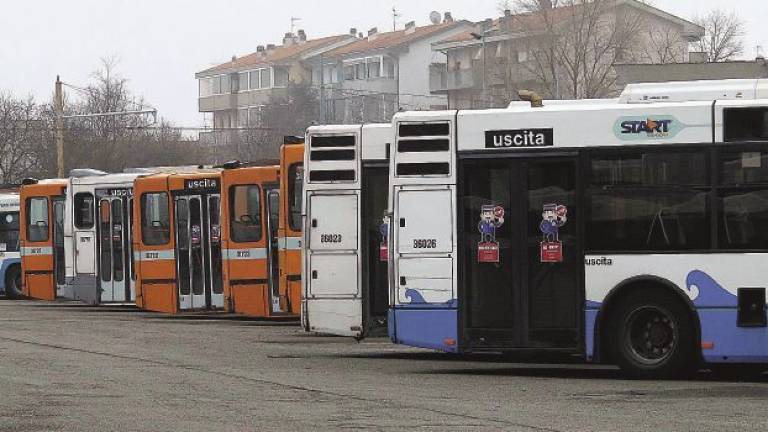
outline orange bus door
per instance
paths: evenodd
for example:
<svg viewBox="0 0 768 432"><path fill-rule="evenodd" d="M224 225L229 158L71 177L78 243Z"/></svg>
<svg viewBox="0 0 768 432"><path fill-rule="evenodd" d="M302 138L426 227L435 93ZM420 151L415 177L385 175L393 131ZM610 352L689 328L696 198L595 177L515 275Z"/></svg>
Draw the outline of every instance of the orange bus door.
<svg viewBox="0 0 768 432"><path fill-rule="evenodd" d="M180 195L174 198L175 206L175 219L177 242L176 249L179 298L179 310L193 310L223 308L224 304L221 255L220 202L220 195L216 194Z"/></svg>
<svg viewBox="0 0 768 432"><path fill-rule="evenodd" d="M23 292L25 296L43 300L56 300L56 286L54 276L55 265L54 256L54 243L52 237L52 197L46 196L29 196L22 205L22 216L25 228L22 237L21 251L22 255L23 283Z"/></svg>

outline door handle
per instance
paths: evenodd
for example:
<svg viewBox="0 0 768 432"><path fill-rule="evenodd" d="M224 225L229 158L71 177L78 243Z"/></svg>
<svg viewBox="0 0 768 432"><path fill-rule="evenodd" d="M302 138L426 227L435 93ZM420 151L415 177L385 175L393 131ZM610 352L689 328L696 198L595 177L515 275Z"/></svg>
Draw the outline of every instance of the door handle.
<svg viewBox="0 0 768 432"><path fill-rule="evenodd" d="M312 228L317 228L318 224L317 223L317 219L312 219L311 224Z"/></svg>
<svg viewBox="0 0 768 432"><path fill-rule="evenodd" d="M317 270L313 270L312 273L312 279L318 279L318 274Z"/></svg>
<svg viewBox="0 0 768 432"><path fill-rule="evenodd" d="M401 286L405 286L407 284L406 281L406 277L402 276L400 278L400 284Z"/></svg>
<svg viewBox="0 0 768 432"><path fill-rule="evenodd" d="M406 222L405 218L400 218L399 221L399 225L401 228L405 228L406 224Z"/></svg>

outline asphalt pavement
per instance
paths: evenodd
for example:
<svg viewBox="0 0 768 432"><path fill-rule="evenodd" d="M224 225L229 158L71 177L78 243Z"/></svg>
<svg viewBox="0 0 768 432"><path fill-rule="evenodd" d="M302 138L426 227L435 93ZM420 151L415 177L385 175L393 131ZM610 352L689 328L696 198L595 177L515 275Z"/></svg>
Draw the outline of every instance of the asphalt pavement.
<svg viewBox="0 0 768 432"><path fill-rule="evenodd" d="M71 303L47 303L24 301L0 301L0 431L202 431L429 430L590 431L768 431L768 375L739 381L703 372L686 381L636 381L624 379L618 370L609 366L574 364L521 364L493 356L461 357L396 346L381 337L363 341L306 334L294 323L279 323L229 318L171 317L124 307L89 307Z"/></svg>

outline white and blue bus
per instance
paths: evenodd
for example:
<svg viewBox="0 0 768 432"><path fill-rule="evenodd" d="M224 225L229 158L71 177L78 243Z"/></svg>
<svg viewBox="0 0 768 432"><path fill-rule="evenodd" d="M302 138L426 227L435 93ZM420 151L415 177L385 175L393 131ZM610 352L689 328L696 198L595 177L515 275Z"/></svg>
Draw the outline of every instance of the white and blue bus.
<svg viewBox="0 0 768 432"><path fill-rule="evenodd" d="M529 102L514 102L506 109L489 110L398 113L393 120L394 140L390 162L390 286L389 335L396 343L457 353L486 352L553 352L583 356L586 361L615 363L636 377L664 377L695 369L702 363L768 363L766 300L768 256L768 79L630 85L618 99L595 101L545 101L528 94Z"/></svg>
<svg viewBox="0 0 768 432"><path fill-rule="evenodd" d="M0 294L4 295L8 298L14 298L18 297L22 294L21 271L21 262L19 246L19 214L20 210L19 203L20 201L18 192L5 190L0 192Z"/></svg>

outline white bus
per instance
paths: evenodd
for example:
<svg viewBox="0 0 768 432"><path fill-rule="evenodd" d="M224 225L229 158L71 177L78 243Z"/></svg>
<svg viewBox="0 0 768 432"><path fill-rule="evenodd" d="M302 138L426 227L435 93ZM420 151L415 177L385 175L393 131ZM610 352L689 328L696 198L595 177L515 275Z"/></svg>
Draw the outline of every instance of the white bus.
<svg viewBox="0 0 768 432"><path fill-rule="evenodd" d="M359 126L321 126L309 128L305 143L303 259L303 296L302 321L304 328L308 331L360 338L385 331L389 302L387 264L387 227L386 222L388 179L389 175L388 160L393 135L390 124Z"/></svg>
<svg viewBox="0 0 768 432"><path fill-rule="evenodd" d="M640 377L675 375L704 363L768 363L766 300L768 253L768 80L733 80L629 86L616 100L530 103L513 102L508 109L401 113L394 117L395 144L392 150L390 184L392 224L390 337L398 343L450 352L557 352L580 355L588 361L615 362L630 374Z"/></svg>
<svg viewBox="0 0 768 432"><path fill-rule="evenodd" d="M109 174L88 170L84 172L74 171L67 187L62 240L65 253L66 280L57 282L57 297L82 301L89 304L112 303L135 303L135 274L133 264L132 228L133 224L133 182L141 173L129 173Z"/></svg>
<svg viewBox="0 0 768 432"><path fill-rule="evenodd" d="M19 193L5 190L0 192L0 293L9 298L16 298L22 294L21 271L21 262L19 244L19 215L20 211L19 202Z"/></svg>

